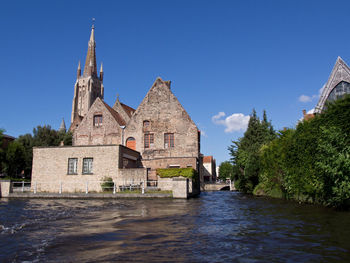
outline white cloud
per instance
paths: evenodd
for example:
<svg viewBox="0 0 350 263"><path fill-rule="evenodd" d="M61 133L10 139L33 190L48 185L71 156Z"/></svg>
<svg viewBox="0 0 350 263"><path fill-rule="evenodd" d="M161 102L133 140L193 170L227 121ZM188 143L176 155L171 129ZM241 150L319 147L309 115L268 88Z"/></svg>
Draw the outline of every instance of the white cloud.
<svg viewBox="0 0 350 263"><path fill-rule="evenodd" d="M208 136L205 131L201 129L200 132L203 137L208 137Z"/></svg>
<svg viewBox="0 0 350 263"><path fill-rule="evenodd" d="M306 103L307 102L311 102L312 100L313 99L309 96L305 95L301 95L298 100L301 102Z"/></svg>
<svg viewBox="0 0 350 263"><path fill-rule="evenodd" d="M231 133L237 131L242 131L246 129L247 128L250 116L247 116L241 113L235 113L225 118L221 118L226 116L225 112L220 112L212 117L212 121L214 124L221 125L225 126L225 132L227 133Z"/></svg>
<svg viewBox="0 0 350 263"><path fill-rule="evenodd" d="M301 102L306 103L310 102L316 99L319 99L322 93L324 88L325 88L325 85L323 85L323 86L320 90L319 88L319 93L317 94L311 95L313 96L309 96L302 94L304 95L299 96L298 100Z"/></svg>

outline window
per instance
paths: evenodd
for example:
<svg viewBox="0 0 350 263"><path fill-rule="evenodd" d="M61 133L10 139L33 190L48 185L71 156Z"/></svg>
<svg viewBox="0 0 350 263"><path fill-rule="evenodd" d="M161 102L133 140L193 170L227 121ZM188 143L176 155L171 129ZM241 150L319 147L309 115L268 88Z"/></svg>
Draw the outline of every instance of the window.
<svg viewBox="0 0 350 263"><path fill-rule="evenodd" d="M93 158L84 158L83 161L83 174L92 174L93 162Z"/></svg>
<svg viewBox="0 0 350 263"><path fill-rule="evenodd" d="M343 81L342 81L336 85L330 93L327 99L327 101L334 101L338 99L343 97L346 94L350 94L350 83Z"/></svg>
<svg viewBox="0 0 350 263"><path fill-rule="evenodd" d="M149 127L150 123L148 120L144 120L146 121L143 121L143 126L144 128Z"/></svg>
<svg viewBox="0 0 350 263"><path fill-rule="evenodd" d="M68 173L69 175L73 174L77 174L77 165L78 159L76 158L68 158Z"/></svg>
<svg viewBox="0 0 350 263"><path fill-rule="evenodd" d="M94 115L94 126L97 127L101 127L102 125L102 115Z"/></svg>
<svg viewBox="0 0 350 263"><path fill-rule="evenodd" d="M150 148L150 146L153 146L154 142L154 134L152 133L146 133L144 136L144 148Z"/></svg>
<svg viewBox="0 0 350 263"><path fill-rule="evenodd" d="M167 148L174 147L174 134L172 133L165 133L164 136L164 148Z"/></svg>

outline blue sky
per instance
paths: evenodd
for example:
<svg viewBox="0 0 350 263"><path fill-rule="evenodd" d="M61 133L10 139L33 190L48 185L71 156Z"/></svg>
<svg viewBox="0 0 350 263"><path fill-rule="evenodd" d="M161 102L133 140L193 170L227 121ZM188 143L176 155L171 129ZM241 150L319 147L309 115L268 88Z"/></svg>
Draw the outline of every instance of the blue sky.
<svg viewBox="0 0 350 263"><path fill-rule="evenodd" d="M0 43L1 109L0 127L5 129L7 134L14 136L29 133L38 125L48 124L57 129L63 117L69 127L76 71L79 59L84 64L91 25L91 17L96 18L95 27L96 46L98 68L103 61L104 71L105 101L112 106L118 93L122 102L136 108L158 76L172 81L172 90L202 132L202 154L213 155L219 163L230 158L226 147L234 140L243 135L245 125L253 108L261 115L265 109L275 128L294 127L304 109L311 110L317 103L319 90L327 80L338 55L350 64L349 1L198 1L87 1L2 1L0 12L1 34Z"/></svg>

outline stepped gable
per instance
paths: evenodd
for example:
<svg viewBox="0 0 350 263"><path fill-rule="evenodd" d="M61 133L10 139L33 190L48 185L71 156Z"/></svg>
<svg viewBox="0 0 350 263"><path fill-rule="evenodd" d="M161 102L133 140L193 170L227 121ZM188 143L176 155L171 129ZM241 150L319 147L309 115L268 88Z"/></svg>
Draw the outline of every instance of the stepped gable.
<svg viewBox="0 0 350 263"><path fill-rule="evenodd" d="M197 158L199 153L199 132L197 127L171 90L170 87L170 81L163 81L159 76L155 81L138 107L127 123L125 130L125 139L131 138L135 141L136 147L136 151L140 152L144 160L175 157L178 158L193 157ZM172 137L173 143L171 147L165 145L165 133ZM146 134L152 134L151 145L145 145L145 136L148 138ZM155 164L148 164L152 168Z"/></svg>
<svg viewBox="0 0 350 263"><path fill-rule="evenodd" d="M137 109L136 108L135 114L137 114L141 111L144 111L151 116L155 114L151 111L155 110L154 112L158 112L159 110L163 110L164 114L167 114L170 119L171 119L174 113L179 112L178 110L180 109L183 118L188 120L192 124L197 127L181 104L177 98L173 93L170 88L171 84L171 81L163 81L161 77L157 77L157 78ZM171 106L172 108L167 107ZM156 109L152 108L156 107Z"/></svg>

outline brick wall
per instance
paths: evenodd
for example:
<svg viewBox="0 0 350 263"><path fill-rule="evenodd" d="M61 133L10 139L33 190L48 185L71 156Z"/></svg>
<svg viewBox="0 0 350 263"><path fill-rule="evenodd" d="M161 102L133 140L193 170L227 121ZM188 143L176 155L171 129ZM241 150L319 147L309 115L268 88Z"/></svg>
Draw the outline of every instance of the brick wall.
<svg viewBox="0 0 350 263"><path fill-rule="evenodd" d="M96 99L95 103L94 103L86 116L80 124L74 131L73 136L73 145L91 145L114 144L121 144L122 130L117 122L100 99ZM102 115L102 125L98 127L94 125L94 115Z"/></svg>
<svg viewBox="0 0 350 263"><path fill-rule="evenodd" d="M118 174L119 158L119 145L105 145L103 146L83 146L49 147L44 148L34 147L33 152L32 183L32 188L37 187L37 192L59 192L62 184L62 192L84 192L86 189L86 182L88 182L89 191L101 191L100 181L105 177L109 177L116 179ZM78 158L77 174L71 175L68 174L68 158ZM92 174L83 174L83 158L93 158L93 163Z"/></svg>

